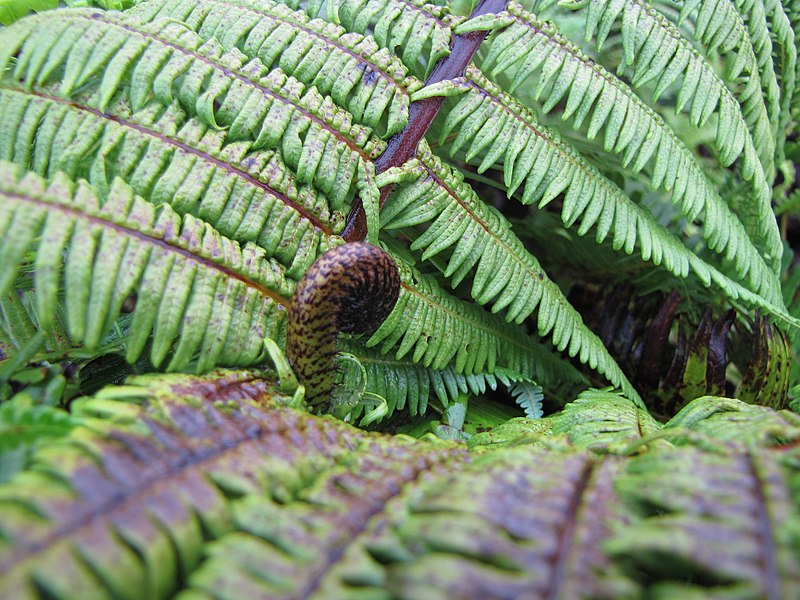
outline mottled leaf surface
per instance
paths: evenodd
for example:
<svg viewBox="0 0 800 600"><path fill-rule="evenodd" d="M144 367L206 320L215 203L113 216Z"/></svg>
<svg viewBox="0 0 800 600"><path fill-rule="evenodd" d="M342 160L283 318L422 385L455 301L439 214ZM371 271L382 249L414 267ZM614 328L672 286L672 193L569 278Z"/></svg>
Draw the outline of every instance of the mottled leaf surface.
<svg viewBox="0 0 800 600"><path fill-rule="evenodd" d="M499 444L486 433L471 445L363 432L341 422L290 409L261 372L217 372L204 377L176 376L143 377L74 402L72 428L40 443L29 465L0 487L0 596L20 598L112 597L117 598L405 598L641 598L719 592L723 598L788 598L799 588L797 476L800 428L794 415L709 396L686 408L678 420L662 428L627 400L608 392L589 392L557 416L538 421L520 419L500 427L518 432ZM759 410L762 429L782 427L779 446L773 438L750 436L747 442L729 442L720 419ZM616 429L610 427L609 403L621 420Z"/></svg>

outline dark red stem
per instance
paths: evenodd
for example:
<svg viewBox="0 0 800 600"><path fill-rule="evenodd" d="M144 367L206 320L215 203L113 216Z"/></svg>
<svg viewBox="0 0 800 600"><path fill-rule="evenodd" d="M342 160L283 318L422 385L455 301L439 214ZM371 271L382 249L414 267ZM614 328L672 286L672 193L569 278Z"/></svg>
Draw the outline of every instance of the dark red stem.
<svg viewBox="0 0 800 600"><path fill-rule="evenodd" d="M445 97L431 97L414 102L409 107L409 122L404 129L390 138L386 149L375 161L376 172L380 173L391 167L402 165L415 155L418 145L444 103ZM438 62L427 81L426 86L463 76L467 67L488 33L484 31L475 31L453 37L450 54ZM366 219L360 199L356 198L342 235L347 242L362 241L366 238ZM495 14L504 10L508 0L481 0L474 10L470 18L474 18L485 14ZM381 189L380 206L384 204L391 190L391 185Z"/></svg>

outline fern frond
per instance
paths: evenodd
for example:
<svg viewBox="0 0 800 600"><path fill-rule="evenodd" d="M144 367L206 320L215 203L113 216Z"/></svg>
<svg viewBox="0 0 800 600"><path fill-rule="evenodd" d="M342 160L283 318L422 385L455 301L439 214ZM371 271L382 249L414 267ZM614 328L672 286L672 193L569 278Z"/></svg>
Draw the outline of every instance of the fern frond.
<svg viewBox="0 0 800 600"><path fill-rule="evenodd" d="M706 284L710 283L709 268L716 278L722 276L713 267L704 264L669 231L657 223L650 213L633 202L613 183L605 177L555 132L539 124L534 115L486 79L473 67L466 74L465 94L446 111L441 136L443 143L453 132L459 131L449 145L451 155L464 148L467 161L483 156L477 171L481 172L496 164L502 164L505 185L511 195L525 182L520 201L525 204L539 202L540 208L563 192L562 219L568 228L580 220L578 235L584 235L596 224L596 239L600 243L613 231L613 247L631 254L638 243L642 258L664 267L677 276L685 279L692 267ZM701 184L702 194L695 195L687 184L682 201L694 203L704 193L708 199L703 231L711 247L731 260L738 277L745 280L747 289L765 295L773 313L781 304L778 281L763 261L736 218L727 209L688 151L684 149L682 159L676 167L668 167L677 175L678 169L689 165L698 178L689 180ZM664 141L665 152L659 150L657 161L675 161L669 142ZM695 211L694 205L681 204L683 211ZM721 214L712 213L713 208L721 208ZM727 289L741 287L731 282ZM653 134L656 146L659 134Z"/></svg>
<svg viewBox="0 0 800 600"><path fill-rule="evenodd" d="M598 26L601 19L608 27L616 20L621 20L624 54L618 69L621 73L629 66L633 67L633 84L637 87L658 77L654 98L680 80L676 111L682 111L689 105L688 113L693 126L701 126L713 113L718 115L715 142L722 166L728 166L742 152L741 176L751 184L754 193L748 200L730 196L729 201L741 216L752 238L766 243L767 259L777 273L780 261L780 239L771 214L771 195L770 184L775 174L775 136L780 120L778 102L773 100L775 107L772 126L761 94L759 76L747 76L744 88L736 96L728 89L709 63L692 47L692 43L681 35L680 30L642 0L632 0L627 4L625 18L604 0L591 1L587 16L587 41L597 27L597 45L601 47L604 37ZM669 50L665 51L659 44L669 44ZM721 16L715 12L714 16L717 20Z"/></svg>
<svg viewBox="0 0 800 600"><path fill-rule="evenodd" d="M747 75L747 82L744 89L739 92L740 98L749 96L748 90L754 81L761 80L762 91L768 110L775 134L776 148L776 162L782 161L785 131L790 119L791 98L794 94L797 51L791 26L785 13L778 0L759 1L749 0L727 0L713 4L693 0L685 1L681 0L671 4L680 9L678 25L688 18L695 21L695 39L703 43L708 55L718 48L723 53L730 53L729 66L722 76L732 89L736 89L736 81L744 71ZM768 23L767 12L771 15Z"/></svg>
<svg viewBox="0 0 800 600"><path fill-rule="evenodd" d="M118 315L123 301L135 290L138 299L126 355L131 362L141 355L152 333L151 360L157 367L171 354L167 369L179 370L197 357L196 370L207 370L216 364L251 365L262 357L263 337L280 338L283 324L280 306L287 306L292 289L278 264L265 258L263 250L249 243L243 247L223 237L206 224L189 215L181 219L167 204L156 208L135 195L124 182L116 181L103 202L86 183L74 184L60 173L49 183L32 174L23 177L20 168L0 162L0 240L0 262L5 266L0 274L0 297L8 292L24 254L33 248L36 252L35 282L39 317L44 328L52 321L59 294L63 289L68 330L72 338L95 348Z"/></svg>
<svg viewBox="0 0 800 600"><path fill-rule="evenodd" d="M752 77L740 96L742 106L712 67L672 23L643 0L631 0L619 5L612 5L606 0L581 0L574 3L574 7L587 6L585 39L589 41L596 34L595 44L601 48L612 25L619 21L622 29L623 56L618 69L620 73L633 66L632 84L637 87L659 78L653 97L657 99L668 87L680 80L680 90L675 108L681 112L689 105L688 113L693 126L702 126L714 113L718 114L717 140L723 164L729 165L740 153L732 150L726 142L729 137L744 137L744 163L750 162L750 145L761 164L768 181L774 173L774 137L764 100L760 93L760 80ZM723 18L723 13L709 13L717 19ZM736 139L736 150L742 144ZM745 174L750 170L745 163Z"/></svg>
<svg viewBox="0 0 800 600"><path fill-rule="evenodd" d="M563 411L551 418L553 434L565 434L572 443L579 447L584 447L603 452L621 452L632 443L658 431L662 427L647 411L634 405L615 391L590 389L580 393L574 401L566 405Z"/></svg>
<svg viewBox="0 0 800 600"><path fill-rule="evenodd" d="M747 21L739 11L743 3L726 0L714 5L690 0L686 2L676 2L675 7L680 9L678 26L688 18L694 21L693 41L704 51L708 58L718 51L728 62L727 68L719 76L733 91L741 87L736 96L748 102L757 103L759 98L753 98L756 85L762 88L761 109L749 104L743 105L743 111L754 110L765 110L773 131L773 137L778 135L780 116L780 91L772 59L772 45L769 39L763 10L747 15ZM761 51L757 57L754 48L756 44ZM668 32L674 35L680 30L676 28ZM632 55L632 50L624 48L628 56ZM665 20L658 24L663 27ZM648 8L642 4L642 10Z"/></svg>
<svg viewBox="0 0 800 600"><path fill-rule="evenodd" d="M781 116L780 127L776 140L776 161L784 160L785 155L785 148L786 136L792 127L792 107L793 99L798 91L798 70L800 66L797 55L798 49L795 39L795 33L787 12L779 0L766 0L764 4L767 18L767 30L772 41L771 45L773 60L782 90L781 103ZM754 15L760 4L754 0L743 0L740 10L745 11L750 10L748 21L756 22L759 17ZM765 42L763 46L768 47Z"/></svg>
<svg viewBox="0 0 800 600"><path fill-rule="evenodd" d="M631 397L635 392L597 337L584 325L580 316L569 303L555 284L549 280L534 256L530 254L511 231L509 223L501 216L487 207L457 174L432 155L426 145L421 145L419 160L410 162L397 172L391 170L379 177L379 186L411 178L412 184L394 193L382 211L382 227L389 229L405 228L430 222L427 230L413 241L411 250L423 250L423 261L449 248L454 247L443 272L455 288L477 264L470 295L480 304L493 303L492 311L497 312L507 307L506 320L520 323L538 309L537 321L539 336L550 335L555 346L596 370ZM513 364L505 364L511 369L526 373Z"/></svg>
<svg viewBox="0 0 800 600"><path fill-rule="evenodd" d="M610 556L628 563L639 581L654 582L663 592L663 597L702 597L711 592L701 592L691 583L702 579L718 593L745 598L781 598L793 595L800 580L800 571L796 551L791 550L794 537L785 524L796 520L797 501L796 493L778 483L786 472L776 453L765 450L709 452L691 446L646 453L630 462L627 476L619 481L616 488L638 511L637 521L623 531L607 546ZM707 540L700 549L692 540ZM662 560L668 553L671 557L669 561ZM691 500L703 497L702 503ZM658 475L669 472L669 478Z"/></svg>
<svg viewBox="0 0 800 600"><path fill-rule="evenodd" d="M533 381L526 377L520 377L516 374L501 370L496 373L496 377L504 384L515 401L523 410L527 418L534 419L541 419L543 415L543 410L542 403L544 396L542 387Z"/></svg>
<svg viewBox="0 0 800 600"><path fill-rule="evenodd" d="M795 41L795 48L800 48L799 40L800 42L800 3L795 0L782 0L780 3L789 21L790 28L790 32L793 32L793 36ZM793 118L797 116L797 107L800 100L800 60L798 60L795 72L795 81L797 82L791 100Z"/></svg>
<svg viewBox="0 0 800 600"><path fill-rule="evenodd" d="M694 400L673 417L664 427L670 429L690 429L745 449L760 446L766 447L779 446L800 436L800 415L786 410L776 411L765 406L754 405L735 399L706 396Z"/></svg>
<svg viewBox="0 0 800 600"><path fill-rule="evenodd" d="M741 42L751 46L756 54L758 71L761 75L764 95L775 131L775 144L776 162L783 160L785 137L791 118L791 105L797 78L797 53L792 26L779 0L727 0L716 5L692 0L688 2L674 2L681 9L679 22L692 15L701 27L703 41L708 44L712 39L725 40L727 46L732 39L739 40L739 21L745 29ZM726 75L726 81L735 84L737 62L734 62ZM718 31L735 24L737 32ZM774 89L780 84L777 97ZM709 50L713 50L715 45L709 44ZM753 69L747 69L752 76ZM748 37L752 44L747 44Z"/></svg>
<svg viewBox="0 0 800 600"><path fill-rule="evenodd" d="M386 399L389 407L388 415L407 408L411 415L425 415L432 392L445 409L462 394L482 395L488 387L495 390L498 380L508 387L514 397L522 396L525 401L531 401L530 410L534 410L536 396L541 400L541 388L531 382L531 378L552 389L573 385L585 386L588 382L583 375L569 363L560 360L541 343L528 339L528 352L538 355L536 360L528 362L532 370L529 376L524 376L503 367L496 367L493 372L465 374L456 370L452 364L442 369L436 369L412 362L407 355L400 359L384 354L379 354L376 348L368 348L355 341L340 343L340 348L355 355L365 370L367 378L365 389ZM538 389L538 397L533 387Z"/></svg>
<svg viewBox="0 0 800 600"><path fill-rule="evenodd" d="M154 101L132 114L126 102L116 102L100 112L95 98L65 100L44 91L30 92L0 83L0 111L5 117L0 123L0 159L12 161L47 177L61 170L74 179L86 178L102 193L106 193L115 177L122 177L135 192L154 204L169 203L179 215L192 214L208 223L223 235L240 243L255 242L287 268L287 276L298 279L318 256L330 247L329 235L343 228L344 214L340 211L331 213L325 196L307 186L297 184L294 176L274 150L251 150L251 143L245 141L228 143L227 131L211 128L196 118L190 118L176 105L164 106Z"/></svg>
<svg viewBox="0 0 800 600"><path fill-rule="evenodd" d="M420 88L423 83L409 75L403 63L386 49L378 46L372 38L349 32L337 25L319 20L310 20L304 12L291 10L285 6L266 0L201 0L197 2L177 2L173 0L159 0L142 3L128 13L146 22L167 17L176 19L186 24L206 40L215 38L227 52L236 48L251 58L258 58L267 69L278 67L304 83L315 86L321 94L330 95L337 104L347 109L355 120L376 130L383 129L386 137L399 131L408 123L409 94Z"/></svg>
<svg viewBox="0 0 800 600"><path fill-rule="evenodd" d="M503 72L511 78L510 89L514 90L535 73L539 73L534 98L545 97L543 111L550 112L563 97L567 104L562 117L567 120L574 115L573 125L576 129L589 117L588 137L592 139L605 126L605 150L623 154L625 164L633 163L635 170L641 170L655 154L651 186L672 190L673 202L678 203L689 220L694 220L704 208L719 213L728 211L715 194L693 198L693 190L707 188L702 182L705 177L694 159L660 117L625 84L583 54L579 48L561 36L553 26L541 22L512 2L509 6L510 14L496 18L496 27L506 27L494 36L483 64L495 76ZM731 97L720 104L722 112L717 133L722 164L730 164L743 152L743 172L754 188L754 196L741 206L734 204L749 235L773 272L777 272L782 250L779 233L770 206L771 193L736 100ZM686 78L684 87L697 95L692 107L716 106L717 102L707 102L711 97L700 96L698 82L707 67L698 56L699 65L692 73L698 74L697 80ZM679 74L681 63L675 60L672 69L660 69L667 87ZM709 95L724 94L721 88ZM703 123L710 115L698 119ZM773 139L768 128L766 135Z"/></svg>
<svg viewBox="0 0 800 600"><path fill-rule="evenodd" d="M423 79L439 60L449 56L452 33L452 29L461 19L450 14L448 6L438 6L426 3L425 0L327 0L329 20L336 20L349 30L365 34L370 31L378 43L385 48L398 50L398 55L409 69Z"/></svg>
<svg viewBox="0 0 800 600"><path fill-rule="evenodd" d="M58 95L66 99L82 95L84 86L96 84L99 101L97 109L103 111L119 93L128 99L134 110L141 110L153 97L166 105L177 100L190 115L197 116L210 126L228 128L228 141L251 140L253 149L269 148L280 149L284 160L296 173L299 182L314 185L329 196L332 210L338 210L353 196L356 178L365 170L367 161L379 155L385 145L368 128L353 124L351 116L313 88L306 89L301 83L277 69L268 72L258 59L249 60L239 51L224 52L215 39L205 43L194 32L174 21L164 20L149 24L109 13L101 14L91 11L75 10L34 16L0 32L0 71L15 56L13 68L7 77L29 87L58 83Z"/></svg>
<svg viewBox="0 0 800 600"><path fill-rule="evenodd" d="M465 374L457 372L452 366L437 370L413 362L408 359L397 359L390 356L382 355L375 349L366 348L354 343L340 345L340 348L352 353L357 357L366 374L365 390L384 398L388 405L388 416L405 409L413 416L426 414L432 393L445 408L458 398L460 394L470 393L475 395L485 393L487 382L492 385L494 377L486 373ZM350 419L356 420L362 412L355 407Z"/></svg>
<svg viewBox="0 0 800 600"><path fill-rule="evenodd" d="M559 372L552 362L544 359L542 348L518 328L507 323L500 317L487 312L478 306L464 302L448 294L430 277L423 274L408 264L398 261L402 282L399 298L392 313L366 343L367 347L379 347L382 354L393 353L398 360L409 354L412 362L434 370L442 370L452 365L456 373L471 375L483 373L493 374L497 367L503 367L545 383L553 378L547 371ZM640 401L636 392L618 369L599 341L599 347L587 343L582 336L573 336L573 346L583 341L580 352L592 367L605 374L631 398ZM568 306L565 310L558 305L547 312L551 321L548 330L558 327L558 340L572 333L561 321L568 321L571 316L562 314L574 309Z"/></svg>
<svg viewBox="0 0 800 600"><path fill-rule="evenodd" d="M426 443L401 436L369 434L332 419L317 418L282 406L262 372L216 372L205 377L169 376L141 378L74 402L73 413L84 422L33 451L30 465L0 486L0 596L107 597L133 598L204 597L382 597L445 598L537 595L570 598L791 598L800 580L795 533L799 524L796 452L798 430L777 450L773 439L752 437L752 446L702 433L703 418L688 424L688 433L707 441L713 450L651 439L634 458L619 454L628 440L639 441L661 425L638 417L631 403L596 390L559 417L536 422L520 418L516 438L478 434L485 444ZM572 438L550 434L560 421L570 420L583 430ZM610 421L603 394L623 422ZM762 432L780 419L759 423Z"/></svg>
<svg viewBox="0 0 800 600"><path fill-rule="evenodd" d="M29 467L30 459L35 450L43 444L66 436L76 428L82 424L82 420L58 408L35 404L30 396L24 392L0 404L0 483L7 481L17 472Z"/></svg>

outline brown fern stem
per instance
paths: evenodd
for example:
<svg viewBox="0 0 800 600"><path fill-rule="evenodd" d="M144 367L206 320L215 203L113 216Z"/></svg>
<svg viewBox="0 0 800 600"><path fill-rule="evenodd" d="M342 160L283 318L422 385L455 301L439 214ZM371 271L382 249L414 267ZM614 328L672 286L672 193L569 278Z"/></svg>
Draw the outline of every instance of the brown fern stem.
<svg viewBox="0 0 800 600"><path fill-rule="evenodd" d="M380 173L391 167L402 165L414 156L419 143L427 132L431 123L443 105L445 98L440 96L423 99L412 103L409 110L409 121L405 128L390 138L384 151L375 161L376 172ZM450 54L438 62L427 81L426 86L463 76L467 67L488 33L487 31L475 31L453 36ZM347 242L363 241L366 237L366 218L361 201L357 198L349 215L342 236ZM487 14L495 14L506 9L508 0L481 0L472 13L470 19ZM381 189L380 205L382 208L393 186L387 186Z"/></svg>

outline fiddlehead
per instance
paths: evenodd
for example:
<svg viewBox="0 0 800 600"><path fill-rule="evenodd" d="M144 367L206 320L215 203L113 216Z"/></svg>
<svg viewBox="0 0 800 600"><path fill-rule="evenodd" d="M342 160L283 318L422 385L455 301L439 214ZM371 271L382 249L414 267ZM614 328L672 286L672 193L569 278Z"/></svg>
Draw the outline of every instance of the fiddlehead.
<svg viewBox="0 0 800 600"><path fill-rule="evenodd" d="M334 370L333 359L336 353L336 336L339 332L356 333L373 333L391 312L399 296L400 280L397 266L387 253L375 246L358 242L340 246L325 253L310 267L296 288L289 313L286 354L301 383L306 386L306 398L310 404L319 404L328 397L333 387Z"/></svg>

